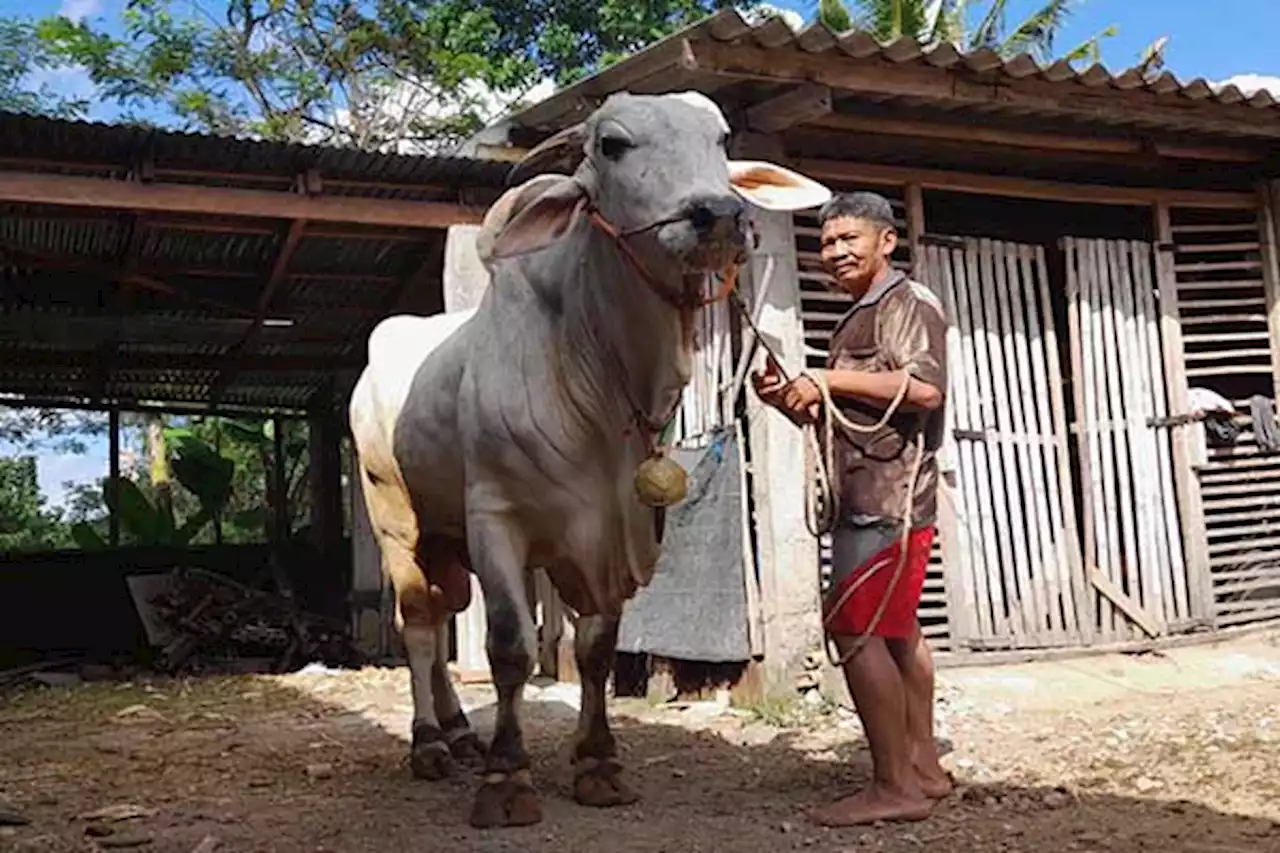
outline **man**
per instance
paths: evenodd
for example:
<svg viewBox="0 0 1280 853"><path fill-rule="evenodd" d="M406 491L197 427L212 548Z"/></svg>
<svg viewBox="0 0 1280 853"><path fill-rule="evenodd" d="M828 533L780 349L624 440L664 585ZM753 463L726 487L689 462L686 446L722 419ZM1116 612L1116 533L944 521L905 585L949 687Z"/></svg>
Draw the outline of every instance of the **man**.
<svg viewBox="0 0 1280 853"><path fill-rule="evenodd" d="M821 210L821 261L836 285L856 300L833 331L824 377L834 403L848 420L863 426L875 426L907 382L903 398L890 420L874 433L852 432L836 424L835 471L830 472L840 510L833 533L832 584L823 601L824 628L841 654L847 684L869 741L875 778L867 789L814 811L813 818L828 826L927 818L935 801L950 794L952 782L939 763L933 732L934 667L916 617L935 530L938 449L943 435L946 383L946 321L940 301L928 288L892 268L890 260L898 241L889 201L871 192L834 197ZM771 358L764 372L752 375L758 396L797 423L813 423L821 416L821 393L814 381L804 375L785 383ZM911 530L906 559L895 587L889 588L899 561L905 509L910 515ZM924 438L911 505L907 504L920 434ZM886 595L889 600L878 622L875 615ZM864 646L850 657L860 639L869 633Z"/></svg>

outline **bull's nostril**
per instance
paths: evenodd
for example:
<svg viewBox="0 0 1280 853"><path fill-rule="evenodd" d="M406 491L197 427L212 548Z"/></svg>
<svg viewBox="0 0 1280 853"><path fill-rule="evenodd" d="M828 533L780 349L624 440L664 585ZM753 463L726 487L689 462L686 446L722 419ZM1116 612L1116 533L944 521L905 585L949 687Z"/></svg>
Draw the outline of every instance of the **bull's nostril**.
<svg viewBox="0 0 1280 853"><path fill-rule="evenodd" d="M709 230L714 226L716 217L710 208L706 205L702 204L697 204L691 209L689 217L691 223L696 230L700 232L704 232Z"/></svg>

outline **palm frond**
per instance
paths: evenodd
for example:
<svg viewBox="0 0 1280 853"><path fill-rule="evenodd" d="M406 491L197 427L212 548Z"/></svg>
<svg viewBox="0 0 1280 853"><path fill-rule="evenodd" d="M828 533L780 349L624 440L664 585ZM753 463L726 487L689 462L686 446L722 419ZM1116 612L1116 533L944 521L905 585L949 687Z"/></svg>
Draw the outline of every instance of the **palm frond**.
<svg viewBox="0 0 1280 853"><path fill-rule="evenodd" d="M1101 62L1101 39L1115 36L1118 32L1118 27L1111 25L1081 43L1060 57L1070 63L1075 63L1083 60L1091 65Z"/></svg>
<svg viewBox="0 0 1280 853"><path fill-rule="evenodd" d="M1164 51L1169 41L1169 36L1161 36L1143 49L1137 70L1141 73L1144 78L1151 78L1154 74L1165 67Z"/></svg>
<svg viewBox="0 0 1280 853"><path fill-rule="evenodd" d="M832 31L840 33L850 30L854 27L854 19L849 10L841 0L819 0L818 7L818 20L825 24Z"/></svg>
<svg viewBox="0 0 1280 853"><path fill-rule="evenodd" d="M1006 38L1001 41L997 50L1000 54L1007 57L1026 52L1030 53L1038 60L1044 61L1052 56L1055 38L1072 12L1072 6L1075 0L1051 0L1017 26Z"/></svg>
<svg viewBox="0 0 1280 853"><path fill-rule="evenodd" d="M968 0L938 0L930 10L927 43L932 44L950 43L959 48L964 46L967 23Z"/></svg>
<svg viewBox="0 0 1280 853"><path fill-rule="evenodd" d="M1004 30L1006 6L1006 0L992 0L991 4L978 26L969 36L967 40L969 49L988 48L994 49L999 44Z"/></svg>

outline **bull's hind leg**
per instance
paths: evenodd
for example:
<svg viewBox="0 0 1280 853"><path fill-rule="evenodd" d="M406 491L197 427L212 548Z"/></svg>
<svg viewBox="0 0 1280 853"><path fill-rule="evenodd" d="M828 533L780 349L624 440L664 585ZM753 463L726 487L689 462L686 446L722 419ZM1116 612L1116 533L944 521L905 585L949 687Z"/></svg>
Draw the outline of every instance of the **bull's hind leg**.
<svg viewBox="0 0 1280 853"><path fill-rule="evenodd" d="M617 759L617 743L608 723L606 685L616 659L616 646L619 624L618 618L598 616L584 617L578 620L575 630L575 654L581 682L582 697L574 753L574 797L582 805L601 807L625 805L636 802L640 797L620 778L622 768Z"/></svg>
<svg viewBox="0 0 1280 853"><path fill-rule="evenodd" d="M446 742L453 757L464 764L476 765L482 760L484 752L483 744L473 730L461 704L452 680L449 676L445 659L448 646L446 625L441 625L437 630L437 653L432 672L432 683L435 713Z"/></svg>
<svg viewBox="0 0 1280 853"><path fill-rule="evenodd" d="M471 825L482 828L536 824L542 819L541 808L531 780L530 759L523 743L520 708L524 687L533 672L537 634L524 589L527 546L517 528L501 518L485 514L477 518L468 517L468 539L474 567L484 586L487 628L486 650L497 695L496 719L493 737L486 755L484 783L476 795L470 819Z"/></svg>
<svg viewBox="0 0 1280 853"><path fill-rule="evenodd" d="M442 643L442 629L448 614L439 590L433 591L418 561L418 523L402 484L396 478L375 475L362 465L362 484L371 523L380 546L384 571L393 586L396 602L396 627L401 636L409 663L414 711L410 765L415 777L431 780L441 779L453 773L454 765L437 712L437 693L440 686L452 696L452 685L436 676L436 668L443 667L446 648Z"/></svg>

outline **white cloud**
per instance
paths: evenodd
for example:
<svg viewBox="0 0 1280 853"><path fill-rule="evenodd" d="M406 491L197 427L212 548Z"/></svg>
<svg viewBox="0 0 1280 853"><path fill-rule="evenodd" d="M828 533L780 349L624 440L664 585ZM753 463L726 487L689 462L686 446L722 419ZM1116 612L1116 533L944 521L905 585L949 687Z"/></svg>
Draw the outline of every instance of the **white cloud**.
<svg viewBox="0 0 1280 853"><path fill-rule="evenodd" d="M41 492L46 498L50 506L64 505L68 490L65 486L68 482L74 485L94 482L109 474L108 451L105 441L91 443L84 455L41 453L37 458L38 480Z"/></svg>
<svg viewBox="0 0 1280 853"><path fill-rule="evenodd" d="M86 18L97 14L101 9L101 0L62 0L57 13L78 22Z"/></svg>
<svg viewBox="0 0 1280 853"><path fill-rule="evenodd" d="M1274 75L1264 75L1253 73L1246 73L1232 76L1215 84L1219 89L1228 85L1233 85L1240 89L1245 95L1250 96L1261 90L1265 89L1275 96L1280 97L1280 76Z"/></svg>

